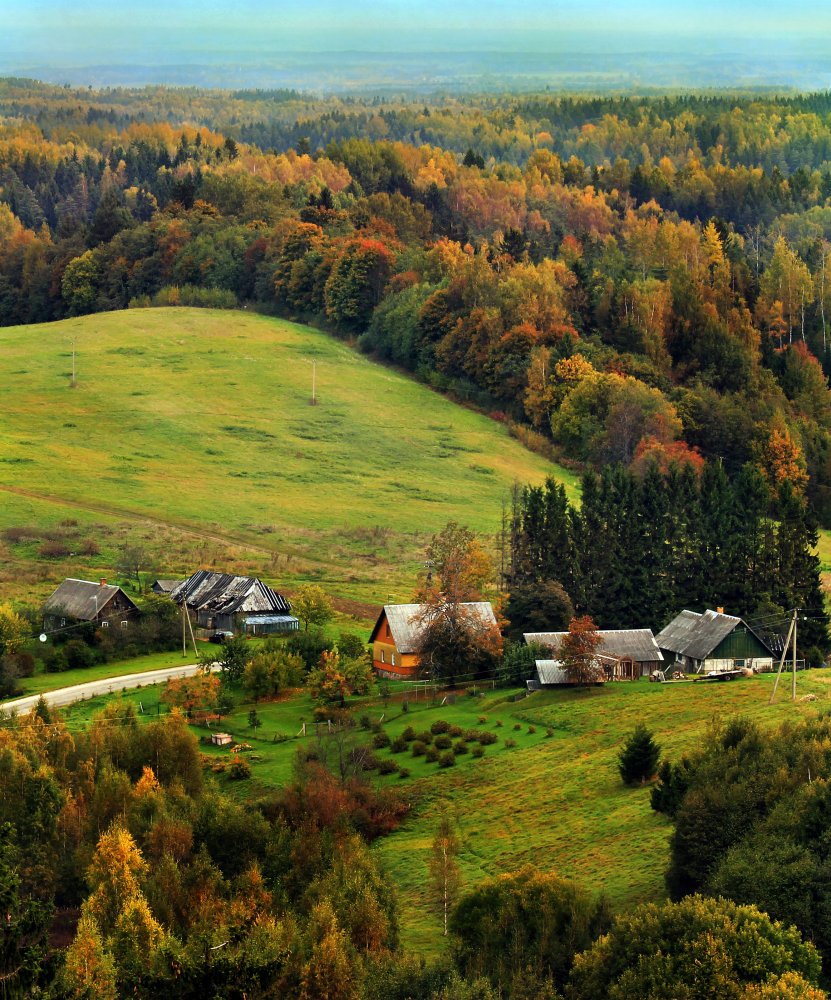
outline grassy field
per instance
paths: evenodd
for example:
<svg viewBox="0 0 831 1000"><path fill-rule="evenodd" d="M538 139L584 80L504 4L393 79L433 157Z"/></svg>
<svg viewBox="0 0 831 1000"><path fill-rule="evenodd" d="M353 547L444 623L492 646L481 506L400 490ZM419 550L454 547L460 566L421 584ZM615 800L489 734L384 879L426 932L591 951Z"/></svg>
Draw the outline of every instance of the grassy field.
<svg viewBox="0 0 831 1000"><path fill-rule="evenodd" d="M372 604L409 597L425 542L451 518L493 535L500 525L501 503L514 483L540 482L549 473L559 476L574 496L575 478L519 445L500 424L451 402L392 370L379 366L340 341L310 328L244 312L160 308L95 315L48 325L5 328L0 332L0 381L4 416L0 425L0 529L34 527L19 540L5 536L0 597L20 598L20 572L32 564L27 589L42 597L50 583L72 573L111 573L116 550L132 536L153 549L156 572L172 576L208 563L253 566L278 583L317 580L339 595ZM74 554L45 562L40 549L50 536ZM310 406L312 361L316 361L317 406ZM72 344L76 348L77 388L70 387ZM99 555L82 556L85 541L100 549Z"/></svg>
<svg viewBox="0 0 831 1000"><path fill-rule="evenodd" d="M411 815L399 831L377 843L375 850L397 890L404 946L424 954L436 954L444 946L438 920L431 910L427 890L427 863L440 812L446 809L455 820L462 843L460 862L464 885L472 886L485 876L531 864L566 875L595 891L604 891L616 907L626 907L638 901L662 898L670 823L649 807L649 788L624 788L616 771L616 759L622 742L640 720L653 730L664 754L674 759L705 744L714 725L741 714L769 727L831 707L831 670L825 669L798 675L798 699L811 694L815 700L790 702L790 680L781 685L774 706L767 706L774 675L718 684L650 684L646 680L591 689L539 692L515 702L511 692L486 690L478 695L459 694L453 704L439 704L409 695L408 712L402 712L400 688L386 706L377 696L357 704L355 714L383 724L384 731L394 740L408 725L421 733L437 720L497 735L498 742L487 747L481 760L465 753L447 770L407 751L395 754L388 748L377 750L379 760L391 759L411 773L403 779L397 774L374 779L399 789L413 804ZM252 779L246 783L221 780L235 795L255 795L289 780L298 747L314 744L313 704L305 693L284 700L256 705L262 725L253 731L248 722L249 704L241 704L221 723L237 740L251 744ZM160 688L147 688L119 696L142 706L146 719L156 717ZM70 728L82 728L107 699L102 698L80 704L67 713ZM216 760L229 759L228 750L207 749ZM297 736L306 721L307 737Z"/></svg>

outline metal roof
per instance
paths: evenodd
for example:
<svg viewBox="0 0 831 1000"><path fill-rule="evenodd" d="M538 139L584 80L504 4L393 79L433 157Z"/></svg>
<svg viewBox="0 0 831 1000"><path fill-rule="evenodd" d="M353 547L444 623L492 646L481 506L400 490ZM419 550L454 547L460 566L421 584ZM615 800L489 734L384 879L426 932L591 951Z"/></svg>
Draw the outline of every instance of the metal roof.
<svg viewBox="0 0 831 1000"><path fill-rule="evenodd" d="M288 615L254 614L256 615L249 615L244 618L245 625L254 624L270 624L299 623L298 619L292 616Z"/></svg>
<svg viewBox="0 0 831 1000"><path fill-rule="evenodd" d="M84 621L93 621L119 591L136 611L136 606L118 586L68 578L57 588L44 604L43 611L52 614L58 614Z"/></svg>
<svg viewBox="0 0 831 1000"><path fill-rule="evenodd" d="M631 629L629 630L598 630L601 641L596 650L597 654L618 658L629 658L637 662L650 662L664 660L651 629ZM558 649L567 632L541 632L539 633L524 633L526 644L536 644Z"/></svg>
<svg viewBox="0 0 831 1000"><path fill-rule="evenodd" d="M741 618L708 609L702 614L684 610L655 637L660 647L695 660L704 660L729 635L740 625L756 636L763 645L767 646L766 641L745 624Z"/></svg>
<svg viewBox="0 0 831 1000"><path fill-rule="evenodd" d="M244 577L204 570L199 570L183 581L171 593L171 598L178 603L185 602L191 609L211 611L216 614L232 614L248 612L275 613L288 613L292 609L286 599L256 578Z"/></svg>
<svg viewBox="0 0 831 1000"><path fill-rule="evenodd" d="M152 589L162 593L170 594L177 586L184 582L182 579L157 579L152 586Z"/></svg>
<svg viewBox="0 0 831 1000"><path fill-rule="evenodd" d="M423 604L402 604L400 605L385 605L377 621L369 640L370 644L374 640L385 615L398 653L417 653L419 633L419 619L427 606ZM477 617L481 623L497 626L496 618L490 602L466 602L458 605L469 615Z"/></svg>

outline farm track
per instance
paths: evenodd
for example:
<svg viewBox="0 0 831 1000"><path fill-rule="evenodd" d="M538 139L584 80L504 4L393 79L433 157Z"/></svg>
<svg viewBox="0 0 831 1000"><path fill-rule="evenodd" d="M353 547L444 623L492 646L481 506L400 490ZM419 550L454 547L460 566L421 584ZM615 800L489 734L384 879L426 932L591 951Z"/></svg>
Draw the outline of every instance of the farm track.
<svg viewBox="0 0 831 1000"><path fill-rule="evenodd" d="M123 518L138 524L142 523L176 530L187 536L226 545L244 547L250 551L272 556L278 551L297 557L333 572L337 570L336 566L290 547L283 547L279 550L259 544L246 537L204 530L178 520L167 519L112 505L91 503L8 485L0 484L0 491L44 502L108 516ZM377 606L349 599L330 597L336 610L347 614L373 618L378 610ZM292 592L284 591L290 597Z"/></svg>

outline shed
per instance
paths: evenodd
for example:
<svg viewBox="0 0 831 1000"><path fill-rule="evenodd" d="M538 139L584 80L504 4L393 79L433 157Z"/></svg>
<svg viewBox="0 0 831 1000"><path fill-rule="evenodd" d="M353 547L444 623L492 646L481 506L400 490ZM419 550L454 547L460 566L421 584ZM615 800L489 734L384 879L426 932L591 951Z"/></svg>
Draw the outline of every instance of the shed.
<svg viewBox="0 0 831 1000"><path fill-rule="evenodd" d="M157 579L152 585L151 589L156 594L169 596L175 588L179 586L184 581L181 579Z"/></svg>
<svg viewBox="0 0 831 1000"><path fill-rule="evenodd" d="M218 746L224 746L232 744L234 741L232 736L227 733L213 733L211 737L211 744Z"/></svg>
<svg viewBox="0 0 831 1000"><path fill-rule="evenodd" d="M418 644L420 632L420 618L427 606L423 604L384 605L368 640L373 649L373 665L377 673L386 677L400 679L414 679L418 676L420 663L418 652ZM476 620L477 624L492 628L498 628L491 602L465 602L458 605L469 616Z"/></svg>
<svg viewBox="0 0 831 1000"><path fill-rule="evenodd" d="M69 578L62 582L44 604L43 611L44 628L48 630L64 627L70 622L91 622L103 627L128 627L130 620L139 614L138 608L120 587L108 584L104 578L98 582Z"/></svg>
<svg viewBox="0 0 831 1000"><path fill-rule="evenodd" d="M633 679L639 676L649 676L654 670L664 668L663 656L651 629L597 630L601 640L596 651L607 674L612 673L611 679ZM567 632L537 632L523 634L527 645L538 644L557 651ZM616 661L621 665L630 665L623 669L619 666L616 671L611 665Z"/></svg>
<svg viewBox="0 0 831 1000"><path fill-rule="evenodd" d="M741 619L718 611L708 610L701 614L684 609L657 635L656 640L666 659L679 665L686 673L719 673L749 667L761 670L771 669L773 665L773 654L767 641Z"/></svg>

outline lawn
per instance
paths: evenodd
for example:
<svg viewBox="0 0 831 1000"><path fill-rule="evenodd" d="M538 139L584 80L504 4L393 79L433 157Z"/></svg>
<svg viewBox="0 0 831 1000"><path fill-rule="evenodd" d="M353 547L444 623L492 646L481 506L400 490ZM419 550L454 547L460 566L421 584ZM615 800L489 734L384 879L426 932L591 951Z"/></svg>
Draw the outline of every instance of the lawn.
<svg viewBox="0 0 831 1000"><path fill-rule="evenodd" d="M376 843L375 851L397 890L404 947L430 956L443 947L439 922L430 905L427 890L427 865L440 811L447 810L456 822L462 845L460 864L464 885L472 886L486 876L531 864L566 875L609 897L615 908L662 897L670 824L649 807L649 788L624 788L616 771L616 759L622 742L640 720L652 729L665 755L674 758L705 743L713 725L740 714L767 726L813 714L831 705L831 669L800 673L797 696L813 695L816 701L789 701L790 681L781 686L774 706L767 706L774 675L717 684L650 684L647 680L598 688L540 692L514 701L514 693L486 688L475 696L460 692L452 703L409 694L408 710L403 712L401 687L386 704L377 696L355 702L355 716L377 724L394 740L409 725L420 734L438 720L497 735L497 743L486 746L481 760L467 752L446 770L407 751L376 750L378 760L390 760L411 773L405 779L396 774L373 779L402 791L414 808L399 831ZM219 778L235 795L257 795L290 779L297 749L314 745L313 703L304 692L276 702L238 705L220 726L251 747L252 780L242 783ZM160 688L146 688L119 696L141 704L148 720L156 715ZM80 728L107 699L77 705L67 714L70 728ZM227 750L204 748L213 758L231 759ZM247 716L253 706L262 724L252 730ZM372 740L373 731L358 731L359 739ZM206 735L208 730L195 726L196 735ZM306 721L306 737L299 735Z"/></svg>
<svg viewBox="0 0 831 1000"><path fill-rule="evenodd" d="M342 342L310 328L246 312L159 308L100 314L47 325L0 329L0 381L4 416L0 430L0 530L31 525L65 538L71 554L49 561L39 554L46 534L41 530L17 542L5 534L0 598L20 598L13 565L39 567L27 582L29 591L44 596L52 582L76 572L111 574L116 552L131 531L153 550L153 569L160 575L180 574L202 564L254 564L279 585L316 580L339 595L370 604L409 598L428 537L453 518L493 536L499 528L502 502L514 482L538 482L553 473L576 495L576 479L510 438L504 425L457 405L408 378L375 363ZM318 406L310 406L312 361L316 362ZM100 550L97 556L80 557L77 551L90 540ZM77 388L70 387L71 349L76 347Z"/></svg>

